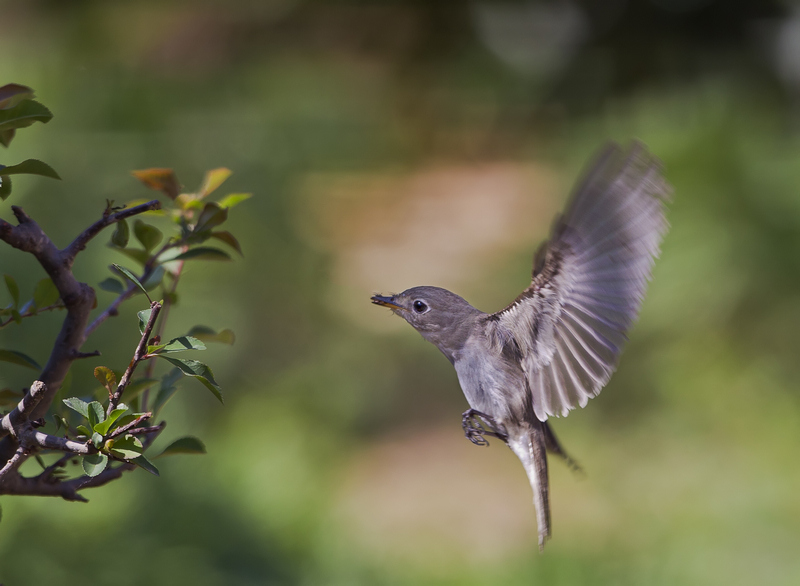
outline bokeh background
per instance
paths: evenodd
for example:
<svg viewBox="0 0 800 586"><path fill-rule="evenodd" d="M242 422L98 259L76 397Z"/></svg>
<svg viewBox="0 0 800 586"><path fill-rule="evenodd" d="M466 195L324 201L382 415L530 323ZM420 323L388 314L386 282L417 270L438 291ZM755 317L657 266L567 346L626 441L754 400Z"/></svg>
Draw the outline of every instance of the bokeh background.
<svg viewBox="0 0 800 586"><path fill-rule="evenodd" d="M191 379L163 413L170 422L159 443L190 433L206 441L208 455L160 460L160 479L139 471L91 493L88 505L37 498L0 498L0 581L7 586L54 584L250 585L573 584L800 584L800 393L800 360L800 4L786 0L340 1L5 1L0 4L0 81L30 85L56 118L20 132L2 163L41 157L61 173L63 182L21 176L0 214L10 220L10 204L22 205L62 245L100 214L107 198L122 202L151 196L128 172L152 166L173 167L188 190L195 190L205 170L223 165L235 171L221 191L255 193L231 213L230 228L241 240L245 257L232 263L198 264L187 270L167 331L178 336L197 323L236 331L235 346L213 346L204 356L227 394L225 407ZM674 193L668 236L638 323L613 381L590 406L552 424L566 447L585 468L581 476L552 461L553 539L539 556L530 490L521 466L503 445L477 449L463 438L459 416L466 406L450 363L399 319L369 303L369 295L424 284L450 287L487 312L500 309L528 283L531 257L586 161L606 140L642 139L664 162ZM88 396L97 389L90 370L100 364L123 369L138 338L135 300L87 341L105 355L76 365L71 391ZM17 348L44 362L61 316L55 313L0 331L0 348ZM76 274L93 285L108 276L107 264L124 260L105 246L110 233L97 239L76 263ZM3 246L0 266L28 291L43 274L28 257ZM0 370L0 386L19 388L30 382L29 371L5 363Z"/></svg>

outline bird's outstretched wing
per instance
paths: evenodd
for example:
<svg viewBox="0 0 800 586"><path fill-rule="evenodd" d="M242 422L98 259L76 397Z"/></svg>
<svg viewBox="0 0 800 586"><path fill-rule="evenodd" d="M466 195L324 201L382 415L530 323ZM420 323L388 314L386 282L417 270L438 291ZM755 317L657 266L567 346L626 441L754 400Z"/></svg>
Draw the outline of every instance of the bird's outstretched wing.
<svg viewBox="0 0 800 586"><path fill-rule="evenodd" d="M511 305L487 318L487 332L499 349L512 344L526 374L536 417L543 422L550 416L566 415L578 405L585 406L589 399L597 395L610 378L627 337L626 332L636 319L662 238L668 228L663 206L670 189L661 175L660 163L636 142L626 154L618 145L610 145L602 153L573 195L564 214L556 222L550 239L536 254L532 283Z"/></svg>

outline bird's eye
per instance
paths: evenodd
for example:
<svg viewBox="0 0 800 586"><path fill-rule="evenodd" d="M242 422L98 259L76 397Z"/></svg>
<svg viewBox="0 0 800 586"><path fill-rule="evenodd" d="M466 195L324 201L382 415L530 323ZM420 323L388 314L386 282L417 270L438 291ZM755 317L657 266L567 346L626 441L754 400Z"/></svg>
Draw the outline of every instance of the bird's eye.
<svg viewBox="0 0 800 586"><path fill-rule="evenodd" d="M416 313L424 313L429 309L428 305L424 302L420 300L416 300L413 304L413 308Z"/></svg>

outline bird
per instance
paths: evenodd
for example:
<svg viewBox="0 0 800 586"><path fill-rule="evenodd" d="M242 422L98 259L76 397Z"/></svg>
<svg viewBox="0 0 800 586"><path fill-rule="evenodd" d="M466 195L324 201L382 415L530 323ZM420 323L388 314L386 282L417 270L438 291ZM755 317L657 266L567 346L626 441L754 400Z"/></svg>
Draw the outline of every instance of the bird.
<svg viewBox="0 0 800 586"><path fill-rule="evenodd" d="M662 242L669 227L665 212L672 192L663 175L661 163L637 140L626 148L610 142L599 153L571 195L563 213L555 218L549 239L540 246L534 258L531 284L510 304L496 313L484 313L456 294L440 287L416 286L397 294L371 296L372 303L391 309L444 354L454 367L462 390L470 408L461 415L465 436L477 445L488 445L487 436L502 439L521 461L533 491L540 552L551 535L547 451L562 458L572 467L578 467L559 443L548 422L551 417L565 416L578 406L583 407L607 384L617 365L629 332L638 315Z"/></svg>

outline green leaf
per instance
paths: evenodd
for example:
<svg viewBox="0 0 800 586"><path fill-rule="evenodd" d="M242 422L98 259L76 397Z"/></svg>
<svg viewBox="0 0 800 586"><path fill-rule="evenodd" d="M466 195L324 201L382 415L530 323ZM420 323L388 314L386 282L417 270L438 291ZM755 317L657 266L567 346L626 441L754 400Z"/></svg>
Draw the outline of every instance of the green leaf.
<svg viewBox="0 0 800 586"><path fill-rule="evenodd" d="M159 470L143 455L141 455L136 458L129 460L133 463L154 475L159 477Z"/></svg>
<svg viewBox="0 0 800 586"><path fill-rule="evenodd" d="M57 414L53 414L53 418L56 426L56 431L60 430L63 427L65 430L69 430L69 425L66 419Z"/></svg>
<svg viewBox="0 0 800 586"><path fill-rule="evenodd" d="M222 250L208 247L197 247L180 254L171 260L178 261L182 261L194 259L213 260L231 260L230 256Z"/></svg>
<svg viewBox="0 0 800 586"><path fill-rule="evenodd" d="M161 345L148 347L148 353L164 354L184 351L189 350L205 350L206 348L205 344L198 339L190 336L181 336Z"/></svg>
<svg viewBox="0 0 800 586"><path fill-rule="evenodd" d="M194 360L173 358L168 356L158 355L162 359L166 360L181 370L186 375L197 378L202 383L216 396L221 403L224 403L221 388L214 379L212 370L204 363Z"/></svg>
<svg viewBox="0 0 800 586"><path fill-rule="evenodd" d="M76 397L69 398L63 399L63 403L69 408L75 411L87 419L89 418L88 411L88 403Z"/></svg>
<svg viewBox="0 0 800 586"><path fill-rule="evenodd" d="M4 350L0 349L0 361L3 361L23 366L37 370L41 370L42 367L32 358L20 352L12 350Z"/></svg>
<svg viewBox="0 0 800 586"><path fill-rule="evenodd" d="M0 165L0 175L7 176L17 174L32 174L57 179L61 179L57 172L47 164L37 159L28 159L16 165L8 166Z"/></svg>
<svg viewBox="0 0 800 586"><path fill-rule="evenodd" d="M34 93L31 88L18 84L11 83L0 87L0 110L6 110L12 108L25 99L31 99L34 97Z"/></svg>
<svg viewBox="0 0 800 586"><path fill-rule="evenodd" d="M7 148L10 144L14 137L15 137L16 131L15 129L8 129L0 132L0 144Z"/></svg>
<svg viewBox="0 0 800 586"><path fill-rule="evenodd" d="M76 428L79 433L87 437L91 437L93 433L92 431L88 429L85 425L78 425Z"/></svg>
<svg viewBox="0 0 800 586"><path fill-rule="evenodd" d="M105 470L108 463L108 456L104 454L92 454L83 457L83 463L82 461L84 472L91 477L95 477Z"/></svg>
<svg viewBox="0 0 800 586"><path fill-rule="evenodd" d="M29 126L38 121L46 124L52 117L52 113L43 105L35 101L27 99L20 102L12 108L0 110L0 131L21 128Z"/></svg>
<svg viewBox="0 0 800 586"><path fill-rule="evenodd" d="M103 443L103 437L100 433L95 431L92 435L91 438L92 444L93 444L95 448L100 449Z"/></svg>
<svg viewBox="0 0 800 586"><path fill-rule="evenodd" d="M163 266L159 265L151 272L149 276L142 281L142 285L144 286L147 291L151 291L160 285L166 273L166 271Z"/></svg>
<svg viewBox="0 0 800 586"><path fill-rule="evenodd" d="M206 448L202 441L195 437L187 436L178 439L173 442L158 455L154 459L169 455L186 454L206 454Z"/></svg>
<svg viewBox="0 0 800 586"><path fill-rule="evenodd" d="M88 418L92 431L100 423L104 421L105 417L105 412L101 404L97 401L93 401L88 404Z"/></svg>
<svg viewBox="0 0 800 586"><path fill-rule="evenodd" d="M107 390L111 394L115 392L117 384L116 376L110 368L103 366L99 366L94 369L94 376Z"/></svg>
<svg viewBox="0 0 800 586"><path fill-rule="evenodd" d="M220 207L229 209L248 199L252 197L252 193L233 193L227 195L221 200L217 203Z"/></svg>
<svg viewBox="0 0 800 586"><path fill-rule="evenodd" d="M116 247L124 249L128 245L130 234L130 230L126 219L122 219L117 221L115 230L111 238L111 243Z"/></svg>
<svg viewBox="0 0 800 586"><path fill-rule="evenodd" d="M5 176L0 175L0 200L5 201L11 193L12 183L10 178Z"/></svg>
<svg viewBox="0 0 800 586"><path fill-rule="evenodd" d="M160 191L166 194L169 198L174 200L180 194L181 186L173 170L166 168L152 168L150 169L131 171L132 175L138 179L149 188Z"/></svg>
<svg viewBox="0 0 800 586"><path fill-rule="evenodd" d="M116 423L116 427L122 427L130 423L143 414L144 413L128 413L118 419Z"/></svg>
<svg viewBox="0 0 800 586"><path fill-rule="evenodd" d="M132 248L121 248L111 245L111 248L119 252L137 262L143 266L147 264L150 260L150 256L145 250Z"/></svg>
<svg viewBox="0 0 800 586"><path fill-rule="evenodd" d="M137 314L139 322L139 328L142 335L144 335L149 320L152 313L152 308L140 311Z"/></svg>
<svg viewBox="0 0 800 586"><path fill-rule="evenodd" d="M112 264L113 267L140 288L143 293L147 296L148 300L150 299L145 289L136 276L129 270L121 266L116 264Z"/></svg>
<svg viewBox="0 0 800 586"><path fill-rule="evenodd" d="M110 276L98 284L99 288L101 289L118 295L123 293L125 289L124 285L118 280Z"/></svg>
<svg viewBox="0 0 800 586"><path fill-rule="evenodd" d="M162 232L157 228L138 219L134 222L134 233L136 237L143 246L146 251L150 252L160 243L163 238Z"/></svg>
<svg viewBox="0 0 800 586"><path fill-rule="evenodd" d="M196 194L185 194L185 193L178 196L175 201L175 205L182 210L196 209L199 210L203 208L203 203Z"/></svg>
<svg viewBox="0 0 800 586"><path fill-rule="evenodd" d="M130 434L126 434L121 438L114 439L109 451L116 456L129 460L136 458L142 455L144 448L143 443L135 436Z"/></svg>
<svg viewBox="0 0 800 586"><path fill-rule="evenodd" d="M95 431L104 436L107 435L112 426L123 414L130 409L124 404L119 404L119 406L112 411L105 420L99 423L95 427Z"/></svg>
<svg viewBox="0 0 800 586"><path fill-rule="evenodd" d="M60 296L59 292L51 278L47 277L38 281L34 289L33 299L36 306L39 309L53 305L57 302Z"/></svg>
<svg viewBox="0 0 800 586"><path fill-rule="evenodd" d="M219 187L232 173L228 168L217 168L206 172L203 183L198 193L200 197L204 197L211 193Z"/></svg>
<svg viewBox="0 0 800 586"><path fill-rule="evenodd" d="M233 345L235 341L235 335L233 331L229 329L222 330L218 333L210 327L198 325L193 327L187 334L205 342L214 342Z"/></svg>
<svg viewBox="0 0 800 586"><path fill-rule="evenodd" d="M228 216L228 208L223 208L214 202L209 202L204 205L203 209L198 218L193 229L194 232L200 232L211 229L225 222Z"/></svg>
<svg viewBox="0 0 800 586"><path fill-rule="evenodd" d="M13 307L18 309L19 303L19 288L15 279L10 275L6 274L4 275L6 286L12 298L13 302Z"/></svg>
<svg viewBox="0 0 800 586"><path fill-rule="evenodd" d="M230 232L226 231L218 231L210 233L210 237L215 238L227 244L237 251L240 255L244 256L243 255L240 245L238 241Z"/></svg>
<svg viewBox="0 0 800 586"><path fill-rule="evenodd" d="M161 377L161 384L153 405L153 410L154 416L159 412L168 401L177 391L176 382L182 378L183 374L181 370L177 368L174 368Z"/></svg>

